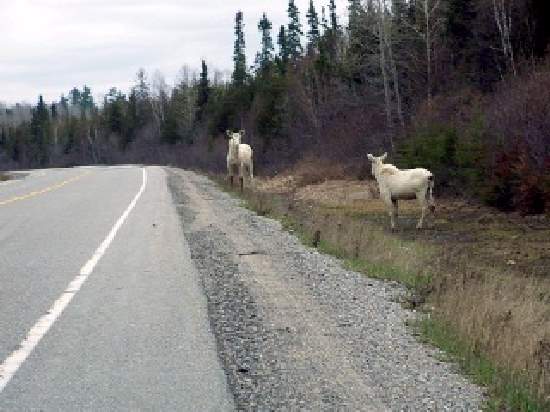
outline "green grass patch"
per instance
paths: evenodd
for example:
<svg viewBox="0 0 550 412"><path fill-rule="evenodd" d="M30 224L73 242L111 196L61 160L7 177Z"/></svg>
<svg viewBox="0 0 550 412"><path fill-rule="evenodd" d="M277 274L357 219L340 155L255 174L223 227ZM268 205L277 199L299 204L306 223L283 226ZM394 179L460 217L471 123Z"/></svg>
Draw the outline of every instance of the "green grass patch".
<svg viewBox="0 0 550 412"><path fill-rule="evenodd" d="M302 226L289 216L287 215L281 216L272 214L268 216L274 218L281 222L283 229L295 235L304 245L308 246L312 246L313 239L311 235L304 230Z"/></svg>
<svg viewBox="0 0 550 412"><path fill-rule="evenodd" d="M403 284L408 287L417 290L429 284L432 278L426 275L418 275L414 273L408 272L400 268L383 263L375 263L363 259L350 257L341 249L321 239L317 249L323 253L329 254L343 260L344 265L347 269L364 274L372 278L396 281Z"/></svg>
<svg viewBox="0 0 550 412"><path fill-rule="evenodd" d="M387 264L370 262L362 259L354 258L345 259L345 266L351 270L365 274L370 277L386 280L392 280L401 283L414 290L420 290L427 286L431 283L431 276L424 274L418 274L406 271L398 267L392 266Z"/></svg>
<svg viewBox="0 0 550 412"><path fill-rule="evenodd" d="M497 412L502 411L539 412L550 410L550 402L544 402L529 390L529 379L524 375L520 375L502 367L498 367L481 353L478 349L467 342L448 323L433 317L425 318L413 325L420 333L424 341L441 349L445 352L443 360L456 362L467 375L476 383L488 389L489 398L484 410Z"/></svg>

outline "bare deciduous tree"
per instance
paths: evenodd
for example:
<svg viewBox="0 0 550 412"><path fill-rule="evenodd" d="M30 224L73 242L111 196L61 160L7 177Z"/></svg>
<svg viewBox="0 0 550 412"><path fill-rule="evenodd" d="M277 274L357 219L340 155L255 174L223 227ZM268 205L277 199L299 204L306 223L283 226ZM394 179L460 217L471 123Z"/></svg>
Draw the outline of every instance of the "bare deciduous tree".
<svg viewBox="0 0 550 412"><path fill-rule="evenodd" d="M392 151L394 150L394 146L392 133L393 125L393 120L391 104L391 95L387 65L386 52L386 46L387 42L386 38L387 34L386 29L386 7L385 0L378 0L378 27L379 49L380 66L384 87L385 105L387 125L390 131L390 143L392 147Z"/></svg>
<svg viewBox="0 0 550 412"><path fill-rule="evenodd" d="M153 115L158 135L159 137L161 133L161 126L165 120L166 116L166 109L168 104L169 94L169 88L165 80L164 76L161 72L157 70L153 75L152 84L152 103Z"/></svg>
<svg viewBox="0 0 550 412"><path fill-rule="evenodd" d="M502 51L514 76L517 75L513 48L511 40L512 22L512 14L513 0L493 0L493 9L495 21L499 32Z"/></svg>
<svg viewBox="0 0 550 412"><path fill-rule="evenodd" d="M439 12L440 12L441 0L422 0L421 2L423 11L424 21L424 27L421 33L425 43L426 57L426 82L428 105L431 105L433 91L432 78L433 53L436 46L435 39L438 32L442 26L443 19Z"/></svg>

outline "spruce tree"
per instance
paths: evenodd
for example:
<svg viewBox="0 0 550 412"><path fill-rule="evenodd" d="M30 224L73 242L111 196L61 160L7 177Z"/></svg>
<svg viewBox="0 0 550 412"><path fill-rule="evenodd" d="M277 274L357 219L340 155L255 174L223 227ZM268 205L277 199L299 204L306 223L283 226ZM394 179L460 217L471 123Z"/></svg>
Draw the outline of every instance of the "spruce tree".
<svg viewBox="0 0 550 412"><path fill-rule="evenodd" d="M236 14L235 25L235 31L234 54L233 59L234 63L233 82L236 86L240 86L244 85L246 78L246 64L245 45L243 17L243 13L239 10Z"/></svg>
<svg viewBox="0 0 550 412"><path fill-rule="evenodd" d="M49 158L49 152L48 147L50 132L49 110L42 97L40 94L38 103L35 109L33 109L31 123L31 127L32 143L33 149L31 153L32 161L39 166L43 166L47 165Z"/></svg>
<svg viewBox="0 0 550 412"><path fill-rule="evenodd" d="M271 21L267 17L264 12L263 16L258 25L258 28L262 35L262 39L261 50L257 57L257 63L259 67L262 72L266 70L269 66L273 58L273 54L274 48L273 42L271 34L272 25Z"/></svg>
<svg viewBox="0 0 550 412"><path fill-rule="evenodd" d="M330 0L329 4L330 20L330 25L331 29L335 32L339 30L336 7L335 0Z"/></svg>
<svg viewBox="0 0 550 412"><path fill-rule="evenodd" d="M137 94L136 88L133 88L130 93L128 99L128 103L127 114L125 120L125 125L124 136L122 136L122 147L126 148L128 144L134 140L136 132L140 125L141 119L139 116L139 102Z"/></svg>
<svg viewBox="0 0 550 412"><path fill-rule="evenodd" d="M401 25L405 23L404 20L408 18L409 14L408 5L406 0L392 0L392 9L393 20L396 25Z"/></svg>
<svg viewBox="0 0 550 412"><path fill-rule="evenodd" d="M197 120L201 121L203 118L205 108L208 102L210 91L208 76L208 69L205 61L202 59L202 66L198 88L197 104L198 108L197 113Z"/></svg>
<svg viewBox="0 0 550 412"><path fill-rule="evenodd" d="M361 23L361 19L363 11L360 0L348 0L349 4L348 8L349 14L348 31L350 47L351 53L359 55L364 47L364 39L363 26Z"/></svg>
<svg viewBox="0 0 550 412"><path fill-rule="evenodd" d="M74 87L69 93L71 105L77 107L75 106L80 106L81 100L81 94L78 88Z"/></svg>
<svg viewBox="0 0 550 412"><path fill-rule="evenodd" d="M351 33L352 32L356 29L359 22L358 22L362 8L360 0L348 0L349 2L348 10L349 12L349 18L348 29Z"/></svg>
<svg viewBox="0 0 550 412"><path fill-rule="evenodd" d="M68 116L69 110L69 102L68 98L63 95L65 94L62 94L60 98L59 105L59 111L61 112L61 116L66 117Z"/></svg>
<svg viewBox="0 0 550 412"><path fill-rule="evenodd" d="M284 66L288 63L289 57L288 37L287 34L285 26L281 26L280 29L278 37L279 55L279 59L282 65Z"/></svg>
<svg viewBox="0 0 550 412"><path fill-rule="evenodd" d="M322 9L321 26L323 29L323 34L325 34L328 30L329 29L328 22L326 15L326 9L323 5Z"/></svg>
<svg viewBox="0 0 550 412"><path fill-rule="evenodd" d="M165 122L162 124L161 131L161 138L165 143L174 144L181 140L180 129L179 123L182 117L182 115L179 109L181 105L180 103L182 92L179 88L175 88L172 93L166 116Z"/></svg>
<svg viewBox="0 0 550 412"><path fill-rule="evenodd" d="M310 4L307 15L306 15L309 27L309 30L307 34L308 42L308 53L313 53L318 47L320 37L319 22L319 18L314 6L313 0L310 0Z"/></svg>
<svg viewBox="0 0 550 412"><path fill-rule="evenodd" d="M140 68L137 73L136 82L135 86L132 88L130 96L131 109L130 114L134 118L129 122L137 129L143 127L151 120L153 116L150 87L148 82L146 73L144 69Z"/></svg>
<svg viewBox="0 0 550 412"><path fill-rule="evenodd" d="M288 26L287 43L289 54L292 60L297 60L301 56L303 51L301 43L301 37L302 33L300 20L299 15L299 11L293 0L289 0L288 12L289 22Z"/></svg>
<svg viewBox="0 0 550 412"><path fill-rule="evenodd" d="M462 56L466 54L466 48L471 45L472 40L474 36L472 24L476 17L476 10L474 2L471 0L447 0L446 30L445 34L447 38L454 56Z"/></svg>
<svg viewBox="0 0 550 412"><path fill-rule="evenodd" d="M84 86L81 95L81 99L80 103L82 108L86 110L90 110L92 109L94 105L93 96L91 90L88 86Z"/></svg>
<svg viewBox="0 0 550 412"><path fill-rule="evenodd" d="M105 97L104 100L104 114L109 131L114 133L121 137L125 129L125 121L124 114L127 101L126 100L126 96L113 87ZM121 141L121 146L123 145Z"/></svg>
<svg viewBox="0 0 550 412"><path fill-rule="evenodd" d="M91 90L88 86L84 86L80 98L81 118L86 118L86 117L91 115L92 110L94 106L93 96Z"/></svg>
<svg viewBox="0 0 550 412"><path fill-rule="evenodd" d="M50 105L50 109L51 117L52 121L56 121L58 116L57 104L53 103Z"/></svg>

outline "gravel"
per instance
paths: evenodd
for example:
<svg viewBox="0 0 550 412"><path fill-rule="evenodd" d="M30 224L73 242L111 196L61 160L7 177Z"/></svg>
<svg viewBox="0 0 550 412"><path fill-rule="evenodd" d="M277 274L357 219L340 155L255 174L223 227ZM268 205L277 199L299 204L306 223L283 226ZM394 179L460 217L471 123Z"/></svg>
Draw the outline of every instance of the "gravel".
<svg viewBox="0 0 550 412"><path fill-rule="evenodd" d="M279 222L257 215L241 206L241 202L221 191L206 177L177 169L168 169L169 181L195 265L200 273L208 303L210 322L237 408L241 410L292 409L329 410L462 411L481 410L484 400L483 390L458 373L455 365L439 361L442 353L417 341L405 324L418 316L397 303L407 291L397 283L380 281L346 270L338 260L302 245L296 237L284 231Z"/></svg>

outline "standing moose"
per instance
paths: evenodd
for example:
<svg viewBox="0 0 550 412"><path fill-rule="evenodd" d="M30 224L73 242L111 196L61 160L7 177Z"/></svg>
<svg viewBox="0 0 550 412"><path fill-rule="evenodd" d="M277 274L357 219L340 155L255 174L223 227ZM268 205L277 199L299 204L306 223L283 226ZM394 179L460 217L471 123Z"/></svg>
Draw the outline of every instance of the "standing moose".
<svg viewBox="0 0 550 412"><path fill-rule="evenodd" d="M227 168L231 186L233 186L233 179L235 175L239 175L240 187L243 192L245 176L249 179L249 182L252 182L253 176L253 151L249 144L242 144L241 140L245 133L244 129L236 133L227 130L226 134L229 139L227 158Z"/></svg>
<svg viewBox="0 0 550 412"><path fill-rule="evenodd" d="M434 176L429 170L421 168L402 170L391 164L385 164L383 163L387 156L387 152L383 155L378 157L368 154L368 158L372 163L372 173L377 181L379 186L380 196L388 209L391 221L391 227L393 231L396 226L395 220L397 216L398 200L408 200L417 199L421 207L421 216L417 226L418 230L422 228L424 219L428 208L433 212L435 208L433 192L434 186Z"/></svg>

